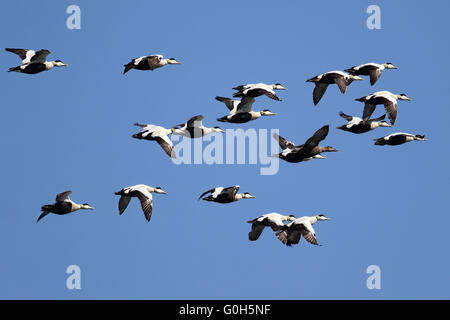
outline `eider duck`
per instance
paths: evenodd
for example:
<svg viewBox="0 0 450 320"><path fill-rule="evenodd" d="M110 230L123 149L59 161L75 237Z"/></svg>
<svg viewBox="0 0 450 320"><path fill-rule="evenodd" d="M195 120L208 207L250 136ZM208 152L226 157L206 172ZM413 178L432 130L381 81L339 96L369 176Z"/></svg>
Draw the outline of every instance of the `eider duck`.
<svg viewBox="0 0 450 320"><path fill-rule="evenodd" d="M347 115L342 112L338 114L349 122L345 125L340 126L336 128L353 133L358 134L365 133L369 131L373 130L379 127L393 127L384 120L386 115L382 115L381 117L364 121L361 118Z"/></svg>
<svg viewBox="0 0 450 320"><path fill-rule="evenodd" d="M390 135L376 139L374 139L375 143L375 145L389 145L393 146L403 144L407 142L414 141L427 141L427 140L424 135L415 135L407 133L403 133L399 132L399 133L390 134Z"/></svg>
<svg viewBox="0 0 450 320"><path fill-rule="evenodd" d="M42 206L41 209L42 212L38 218L37 222L50 213L53 213L59 215L63 215L82 209L87 209L91 210L95 209L87 203L82 204L78 204L72 201L69 196L73 191L66 191L61 193L56 196L56 201L54 204L50 204Z"/></svg>
<svg viewBox="0 0 450 320"><path fill-rule="evenodd" d="M311 82L315 83L315 87L313 91L313 101L314 105L317 105L326 91L329 84L336 84L340 90L343 95L346 91L347 87L355 80L363 80L361 77L340 71L331 71L316 76L310 79L306 80L307 82Z"/></svg>
<svg viewBox="0 0 450 320"><path fill-rule="evenodd" d="M197 138L202 137L209 134L213 132L217 132L224 133L225 131L221 129L221 128L217 126L210 128L206 127L202 125L202 119L205 118L201 115L191 117L186 123L175 126L172 130L172 134L184 136L190 138Z"/></svg>
<svg viewBox="0 0 450 320"><path fill-rule="evenodd" d="M137 197L140 201L143 212L147 221L151 221L153 203L152 198L152 193L167 194L161 187L153 187L141 184L136 185L124 188L117 192L115 192L115 195L120 195L121 197L119 201L119 213L120 215L124 212L128 205L132 197Z"/></svg>
<svg viewBox="0 0 450 320"><path fill-rule="evenodd" d="M144 56L137 58L131 60L128 64L124 65L125 69L124 68L123 75L127 72L132 69L143 70L154 70L158 68L162 67L168 64L182 64L174 58L170 58L166 59L161 55L152 55L150 56Z"/></svg>
<svg viewBox="0 0 450 320"><path fill-rule="evenodd" d="M229 187L225 188L221 187L217 187L209 190L202 193L198 200L202 199L202 200L220 203L224 204L233 202L238 201L242 199L251 199L256 197L249 193L245 193L239 194L237 193L240 187L239 185ZM207 193L211 193L211 195L204 197Z"/></svg>
<svg viewBox="0 0 450 320"><path fill-rule="evenodd" d="M216 100L223 102L227 106L230 111L228 115L216 120L221 122L238 123L244 123L261 118L259 117L264 116L277 115L268 109L260 111L252 111L252 106L255 101L255 99L251 97L244 97L240 100L235 100L228 98L216 96Z"/></svg>
<svg viewBox="0 0 450 320"><path fill-rule="evenodd" d="M247 222L252 224L251 229L248 235L250 241L255 241L259 238L265 227L271 227L274 232L279 231L280 227L284 226L284 221L293 221L297 218L293 215L286 216L278 213L268 213L270 214L265 214Z"/></svg>
<svg viewBox="0 0 450 320"><path fill-rule="evenodd" d="M365 103L363 114L363 120L366 121L368 120L374 111L377 105L383 104L387 113L389 118L392 125L394 124L397 116L397 100L412 100L405 94L394 94L388 91L380 91L354 100Z"/></svg>
<svg viewBox="0 0 450 320"><path fill-rule="evenodd" d="M297 146L292 142L287 140L275 133L274 133L273 137L278 141L280 146L283 151L278 154L272 156L277 157L284 160L288 162L296 163L313 159L324 159L326 158L320 154L323 152L337 152L338 150L330 146L322 147L318 145L320 141L324 140L328 134L329 126L325 125L314 133L314 135L307 140L303 145Z"/></svg>
<svg viewBox="0 0 450 320"><path fill-rule="evenodd" d="M302 235L310 244L319 245L317 241L316 235L312 225L318 221L322 221L331 220L322 214L311 217L307 216L299 218L279 228L279 231L276 232L276 235L281 242L287 246L291 246L293 244L298 244Z"/></svg>
<svg viewBox="0 0 450 320"><path fill-rule="evenodd" d="M168 135L172 133L173 128L167 129L163 127L149 124L143 124L135 123L135 125L141 127L142 131L138 133L132 135L133 138L146 140L155 141L159 144L169 157L176 158L174 149L173 144Z"/></svg>
<svg viewBox="0 0 450 320"><path fill-rule="evenodd" d="M10 68L7 72L16 72L30 74L35 74L52 69L54 67L62 67L67 65L60 60L50 61L51 62L46 61L47 56L50 54L50 50L42 49L36 52L34 50L22 49L5 48L6 51L14 53L18 55L22 60L22 64L19 66Z"/></svg>
<svg viewBox="0 0 450 320"><path fill-rule="evenodd" d="M347 72L353 75L361 75L370 76L370 84L373 86L377 81L381 75L382 71L385 69L397 69L399 68L389 62L382 64L378 64L371 62L373 63L368 63L357 66L352 66L354 67L344 70Z"/></svg>
<svg viewBox="0 0 450 320"><path fill-rule="evenodd" d="M238 92L234 93L232 97L257 97L263 95L265 95L270 98L279 101L281 101L276 94L274 90L286 90L288 89L279 83L268 85L264 83L259 83L255 84L251 84L241 85L233 88L233 90L238 90Z"/></svg>

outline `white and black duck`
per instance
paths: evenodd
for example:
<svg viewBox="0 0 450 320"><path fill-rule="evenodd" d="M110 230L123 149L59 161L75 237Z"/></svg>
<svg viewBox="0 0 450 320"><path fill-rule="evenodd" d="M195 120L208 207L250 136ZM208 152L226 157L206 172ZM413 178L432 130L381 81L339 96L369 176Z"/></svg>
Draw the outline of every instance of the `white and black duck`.
<svg viewBox="0 0 450 320"><path fill-rule="evenodd" d="M225 188L221 187L216 187L205 192L200 195L199 200L201 199L207 201L215 202L224 204L233 202L238 201L242 199L251 199L256 197L247 192L243 193L238 193L240 186L238 185ZM211 194L208 197L203 197L209 193Z"/></svg>
<svg viewBox="0 0 450 320"><path fill-rule="evenodd" d="M226 132L218 126L212 127L207 127L203 126L202 121L205 118L201 115L191 117L186 123L175 126L172 130L172 134L183 136L190 138L199 138L214 132L222 133Z"/></svg>
<svg viewBox="0 0 450 320"><path fill-rule="evenodd" d="M251 84L241 85L233 88L233 90L238 90L238 92L234 93L232 97L258 97L262 95L265 95L270 98L278 101L282 101L276 94L274 90L286 90L288 89L279 83L274 84L270 85L263 83L259 83L255 84Z"/></svg>
<svg viewBox="0 0 450 320"><path fill-rule="evenodd" d="M354 66L350 68L345 70L347 72L353 75L359 75L370 76L370 84L373 85L375 84L381 75L383 70L388 69L397 69L399 68L389 62L382 64L378 64L371 62L372 63L361 64L363 65Z"/></svg>
<svg viewBox="0 0 450 320"><path fill-rule="evenodd" d="M389 145L394 146L403 144L408 142L415 141L427 141L427 140L424 135L415 135L408 133L404 133L398 132L400 133L394 133L387 136L376 139L374 139L375 143L375 145Z"/></svg>
<svg viewBox="0 0 450 320"><path fill-rule="evenodd" d="M397 116L397 100L405 100L409 101L411 100L405 93L399 94L394 94L388 91L380 91L354 100L364 103L363 118L364 122L368 120L374 111L377 105L384 105L387 114L389 118L392 125L394 124Z"/></svg>
<svg viewBox="0 0 450 320"><path fill-rule="evenodd" d="M60 60L46 61L47 56L51 53L49 50L44 49L37 51L25 49L6 48L5 50L17 54L22 60L22 64L16 67L13 67L8 70L8 72L16 72L28 74L35 74L52 69L54 67L63 67L68 65Z"/></svg>
<svg viewBox="0 0 450 320"><path fill-rule="evenodd" d="M244 97L240 100L235 100L228 98L216 96L216 100L223 102L231 112L227 115L216 120L221 122L238 123L244 123L255 120L262 116L266 116L277 115L268 109L260 111L252 111L252 106L255 101L255 99L251 97Z"/></svg>
<svg viewBox="0 0 450 320"><path fill-rule="evenodd" d="M340 71L331 71L316 76L310 79L306 80L307 82L311 82L315 83L315 87L313 91L313 101L314 105L317 105L323 96L327 89L329 84L336 84L343 95L345 93L348 86L355 80L363 80L361 77Z"/></svg>
<svg viewBox="0 0 450 320"><path fill-rule="evenodd" d="M313 159L322 159L326 158L320 154L326 152L337 152L338 150L333 147L329 146L323 147L319 146L320 142L325 139L328 134L329 130L329 126L325 125L314 133L314 135L307 140L303 145L296 146L293 142L287 140L275 133L273 136L278 142L280 146L283 151L280 153L273 156L284 160L288 162L296 163Z"/></svg>
<svg viewBox="0 0 450 320"><path fill-rule="evenodd" d="M37 220L38 221L50 213L59 215L63 215L82 209L88 209L92 210L93 209L88 203L78 204L71 200L69 197L72 191L66 191L61 193L56 196L56 201L54 204L50 204L42 206L41 209L42 213L40 215Z"/></svg>
<svg viewBox="0 0 450 320"><path fill-rule="evenodd" d="M338 114L349 122L344 125L337 127L338 129L346 131L357 134L365 133L375 129L379 127L393 127L384 120L386 115L382 115L380 118L370 119L366 121L358 117L348 115L342 112Z"/></svg>
<svg viewBox="0 0 450 320"><path fill-rule="evenodd" d="M265 227L270 227L274 232L279 231L280 227L284 226L284 221L293 221L297 218L293 215L282 215L278 213L269 213L260 216L254 219L247 222L252 224L251 229L248 235L250 241L255 241L259 238Z"/></svg>
<svg viewBox="0 0 450 320"><path fill-rule="evenodd" d="M312 225L318 221L322 221L331 220L322 214L311 217L307 216L295 219L295 220L279 228L279 231L276 232L276 235L281 242L287 246L290 246L294 244L298 244L302 236L310 243L315 245L319 245L317 239L315 231Z"/></svg>
<svg viewBox="0 0 450 320"><path fill-rule="evenodd" d="M143 124L135 123L135 125L141 127L142 131L138 133L132 135L133 138L138 139L142 139L146 140L155 141L159 144L168 156L172 158L176 158L173 144L168 135L170 135L174 129L173 128L167 129L163 127L149 124Z"/></svg>
<svg viewBox="0 0 450 320"><path fill-rule="evenodd" d="M123 74L127 72L132 69L141 70L154 70L162 67L169 64L182 64L174 58L170 58L166 59L161 55L151 55L149 56L144 56L137 58L131 60L128 64L124 65L124 69Z"/></svg>
<svg viewBox="0 0 450 320"><path fill-rule="evenodd" d="M128 205L132 197L138 198L147 221L151 220L153 204L152 193L167 194L161 187L152 187L147 185L141 184L136 185L124 188L114 194L121 196L118 207L119 207L119 213L120 215L124 212Z"/></svg>

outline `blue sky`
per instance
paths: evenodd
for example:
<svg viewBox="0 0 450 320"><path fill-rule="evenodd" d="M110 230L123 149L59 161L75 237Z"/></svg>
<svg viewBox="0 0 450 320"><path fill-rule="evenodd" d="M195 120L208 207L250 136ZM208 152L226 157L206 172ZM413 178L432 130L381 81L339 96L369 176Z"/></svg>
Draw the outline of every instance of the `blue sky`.
<svg viewBox="0 0 450 320"><path fill-rule="evenodd" d="M35 75L7 73L8 68L20 64L16 56L2 50L0 141L2 151L0 237L2 257L0 264L0 298L81 299L450 299L448 240L449 213L448 122L450 111L443 95L449 90L444 74L449 70L448 15L450 4L445 1L405 3L398 1L323 1L319 2L269 1L173 1L157 4L147 1L1 1L2 46L51 50L50 59L60 59L70 66ZM277 115L246 124L241 128L277 128L282 136L301 144L321 126L329 123L331 131L323 144L335 146L340 152L326 155L327 159L297 164L281 163L278 175L259 176L259 165L174 165L154 142L132 140L134 121L171 126L185 121L194 115L203 114L205 126L240 127L214 121L228 111L213 96L231 96L233 86L254 82L281 83L289 89L280 93L283 102L258 97L255 109L271 108ZM256 243L248 241L249 219L273 211L300 216L324 213L333 220L314 225L322 247L311 246L302 239L299 245L287 249L267 229ZM346 122L337 115L339 111L360 116L363 105L352 100L379 90L408 93L412 102L400 101L397 121L393 128L380 128L364 135L353 135L334 128ZM352 84L344 96L332 85L316 108L312 102L313 85L304 81L320 73L370 62L393 62L400 70L386 70L373 88L367 79ZM119 217L115 191L138 182L165 188L167 195L154 195L154 210L151 223L146 223L137 200ZM91 203L97 210L62 216L51 215L36 224L41 204L53 203L56 193L73 189L72 200ZM257 198L226 205L197 201L199 194L212 187L238 184ZM123 77L122 66L132 58L157 53L176 58L183 63L150 72L132 70ZM429 142L414 142L396 147L374 147L372 139L400 131L427 135ZM81 266L82 290L67 290L65 269L72 264ZM81 30L66 29L66 8L73 3L81 7ZM377 264L381 269L381 290L366 289L366 267ZM382 30L368 30L366 8L372 4L380 5Z"/></svg>

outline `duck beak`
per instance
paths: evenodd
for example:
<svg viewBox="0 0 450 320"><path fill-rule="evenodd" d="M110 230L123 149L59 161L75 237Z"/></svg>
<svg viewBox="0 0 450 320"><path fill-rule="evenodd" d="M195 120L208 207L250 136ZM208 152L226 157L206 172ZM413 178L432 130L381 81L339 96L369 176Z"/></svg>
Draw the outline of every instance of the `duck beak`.
<svg viewBox="0 0 450 320"><path fill-rule="evenodd" d="M352 76L353 80L363 80L363 78L358 76L353 76L353 78Z"/></svg>

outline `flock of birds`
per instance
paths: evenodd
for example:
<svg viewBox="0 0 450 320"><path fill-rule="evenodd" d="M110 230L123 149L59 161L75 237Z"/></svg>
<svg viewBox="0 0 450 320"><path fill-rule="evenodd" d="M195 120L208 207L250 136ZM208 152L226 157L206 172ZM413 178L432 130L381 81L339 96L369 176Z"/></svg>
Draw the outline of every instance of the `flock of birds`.
<svg viewBox="0 0 450 320"><path fill-rule="evenodd" d="M380 91L354 100L364 103L362 118L340 112L340 116L348 123L336 128L356 134L366 133L379 127L392 127L397 117L397 100L412 100L405 94L394 94L388 91ZM249 221L251 228L248 236L251 242L259 238L265 227L270 227L282 243L288 246L299 243L301 236L311 244L319 245L313 226L316 222L330 220L325 215L305 216L298 218L292 215L287 216L276 213L268 213ZM256 83L237 86L233 95L236 99L217 96L216 100L224 103L230 112L216 121L234 123L244 123L255 120L263 116L271 116L276 114L269 110L253 111L252 107L257 97L264 96L277 101L282 101L274 91L288 89L279 83L273 84ZM173 144L168 135L172 134L192 138L199 138L214 132L225 132L219 127L206 127L202 125L203 115L197 115L180 125L168 128L152 124L134 124L143 130L132 135L133 138L154 141L158 143L169 157L176 158ZM313 102L316 106L324 95L329 85L336 84L343 95L349 86L354 80L363 80L362 76L369 76L371 85L375 84L385 69L398 69L391 63L380 64L368 63L340 71L332 71L321 74L306 81L316 84L313 93ZM296 163L315 159L325 159L322 153L339 151L333 147L318 145L328 136L329 126L325 125L319 129L300 146L276 134L274 136L283 152L272 155L288 162ZM34 74L54 68L68 65L59 60L45 61L51 51L43 49L39 51L7 48L4 50L17 54L22 60L21 65L10 68L9 72ZM116 193L120 198L118 207L120 214L124 213L132 197L138 198L147 221L151 220L153 204L152 193L167 194L162 188L140 184L124 188ZM57 194L55 203L42 206L37 222L50 213L63 215L82 209L95 209L87 203L78 204L70 199L71 190ZM216 187L202 193L198 199L225 204L256 197L247 192L239 194L240 185L228 187ZM141 70L154 70L170 64L180 64L179 60L172 58L167 59L160 55L151 55L133 59L124 66L123 75L132 69ZM426 136L397 132L374 140L376 145L398 145L415 140L424 141ZM386 115L370 119L377 105L383 105L391 123L384 121Z"/></svg>

